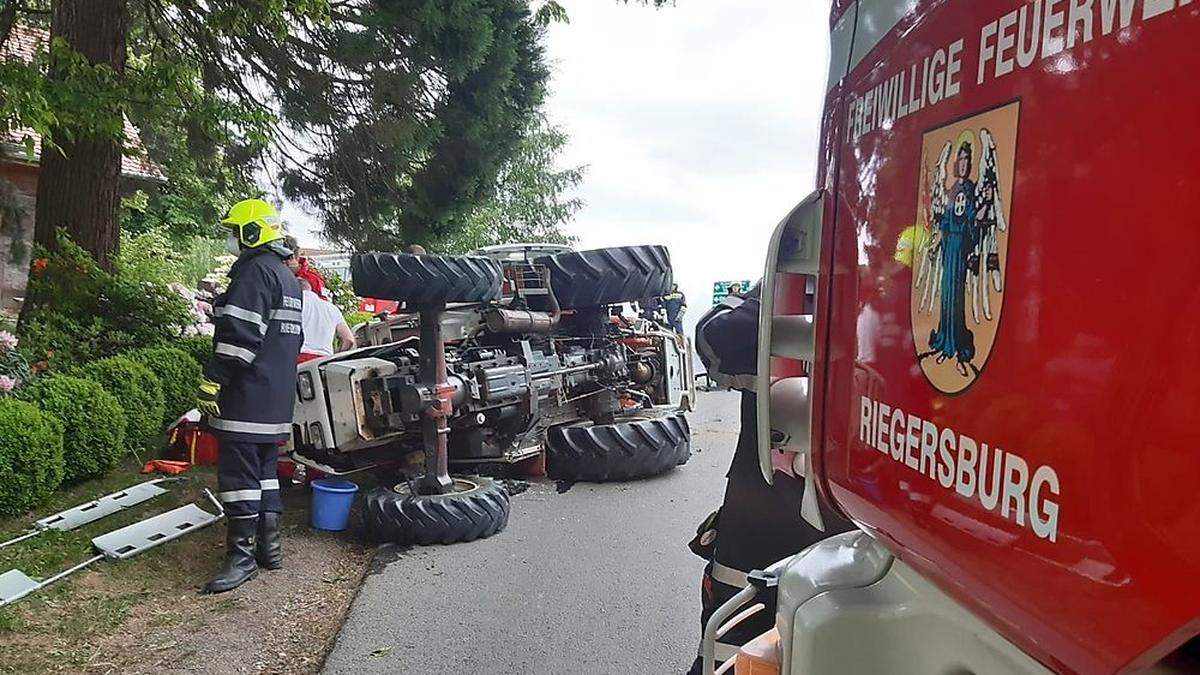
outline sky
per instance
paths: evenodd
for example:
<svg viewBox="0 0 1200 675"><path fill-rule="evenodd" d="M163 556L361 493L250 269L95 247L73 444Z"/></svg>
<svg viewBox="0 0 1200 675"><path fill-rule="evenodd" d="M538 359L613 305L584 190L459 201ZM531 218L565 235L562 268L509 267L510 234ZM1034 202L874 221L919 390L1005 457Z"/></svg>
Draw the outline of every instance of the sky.
<svg viewBox="0 0 1200 675"><path fill-rule="evenodd" d="M608 0L562 0L571 22L550 27L547 44L554 75L546 110L551 121L565 130L571 138L560 165L587 167L579 195L586 205L565 229L579 238L579 249L640 244L666 244L671 252L676 281L689 299L688 332L710 304L713 281L760 278L769 236L779 220L814 188L820 116L827 70L829 2L821 0L677 0L674 6L658 9ZM315 244L315 225L293 206L285 205L284 218L299 226L302 243Z"/></svg>
<svg viewBox="0 0 1200 675"><path fill-rule="evenodd" d="M828 56L828 3L820 0L678 0L675 6L657 9L604 0L566 0L570 23L551 27L547 48L554 74L548 106L549 118L571 136L562 164L588 166L579 193L586 205L566 229L579 238L579 248L662 243L670 249L676 280L689 300L688 331L711 303L713 281L761 278L767 243L774 226L813 189Z"/></svg>

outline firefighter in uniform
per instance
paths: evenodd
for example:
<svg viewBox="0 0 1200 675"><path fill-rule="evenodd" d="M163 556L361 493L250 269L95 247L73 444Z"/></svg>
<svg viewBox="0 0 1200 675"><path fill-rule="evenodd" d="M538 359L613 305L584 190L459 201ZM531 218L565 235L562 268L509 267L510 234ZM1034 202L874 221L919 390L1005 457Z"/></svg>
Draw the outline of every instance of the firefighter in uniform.
<svg viewBox="0 0 1200 675"><path fill-rule="evenodd" d="M741 391L740 434L728 475L723 505L702 523L689 547L707 561L702 580L701 632L712 613L747 585L747 573L757 569L763 569L827 537L850 529L852 525L825 508L821 509L826 531L816 530L800 517L803 480L777 472L773 486L764 482L758 461L756 394L758 320L761 288L757 285L742 296L729 295L699 320L696 332L696 349L710 376L721 388ZM726 632L716 644L717 663L730 659L738 647L774 627L775 607L773 602ZM701 673L701 661L698 657L689 673Z"/></svg>
<svg viewBox="0 0 1200 675"><path fill-rule="evenodd" d="M233 589L257 575L258 567L277 569L283 565L278 522L282 508L277 471L279 443L290 436L295 394L297 356L302 344L302 297L298 280L284 263L293 253L284 245L284 235L276 209L262 200L250 199L235 204L221 224L229 229L228 246L239 257L230 270L228 290L214 299L214 355L206 367L201 393L201 410L206 413L208 426L219 440L218 478L219 496L227 515L226 555L223 564L207 585L205 591L216 594Z"/></svg>
<svg viewBox="0 0 1200 675"><path fill-rule="evenodd" d="M662 305L665 309L669 326L678 334L682 335L684 332L682 321L683 316L687 309L687 304L685 295L680 291L677 284L673 284L671 292L662 298Z"/></svg>

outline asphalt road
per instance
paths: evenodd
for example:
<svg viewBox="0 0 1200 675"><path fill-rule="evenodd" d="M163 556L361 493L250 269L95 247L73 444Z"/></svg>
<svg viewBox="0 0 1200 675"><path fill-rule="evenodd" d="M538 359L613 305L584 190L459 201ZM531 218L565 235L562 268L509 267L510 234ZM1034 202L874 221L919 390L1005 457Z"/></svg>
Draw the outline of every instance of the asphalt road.
<svg viewBox="0 0 1200 675"><path fill-rule="evenodd" d="M623 484L576 484L560 495L552 482L537 483L513 498L510 522L505 531L487 540L449 546L417 547L394 553L383 552L378 570L367 577L326 663L325 673L532 674L684 673L694 657L698 639L699 581L703 563L685 547L700 520L719 504L738 428L738 397L731 393L701 393L692 421L693 454L689 463L655 479Z"/></svg>

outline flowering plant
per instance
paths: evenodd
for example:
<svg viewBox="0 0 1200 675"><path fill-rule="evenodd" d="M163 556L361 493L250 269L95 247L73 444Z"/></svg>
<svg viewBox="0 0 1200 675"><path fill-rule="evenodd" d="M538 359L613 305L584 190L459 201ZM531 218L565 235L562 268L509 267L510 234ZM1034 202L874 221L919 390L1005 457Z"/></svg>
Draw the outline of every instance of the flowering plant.
<svg viewBox="0 0 1200 675"><path fill-rule="evenodd" d="M31 368L25 357L17 350L18 338L10 332L0 330L0 397L7 395L27 381L31 375Z"/></svg>

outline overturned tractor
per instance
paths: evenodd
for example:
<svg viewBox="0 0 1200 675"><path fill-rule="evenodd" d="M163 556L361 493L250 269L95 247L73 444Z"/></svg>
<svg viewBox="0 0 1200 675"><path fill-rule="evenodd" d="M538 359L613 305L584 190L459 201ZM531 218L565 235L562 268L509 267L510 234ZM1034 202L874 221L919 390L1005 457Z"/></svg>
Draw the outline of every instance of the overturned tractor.
<svg viewBox="0 0 1200 675"><path fill-rule="evenodd" d="M478 467L521 462L544 452L549 476L572 481L630 480L662 473L688 461L691 435L684 414L694 399L691 353L687 341L653 320L626 317L623 304L665 295L673 279L668 254L662 246L622 247L579 252L543 244L485 248L476 255L458 257L385 253L357 254L352 261L353 286L359 295L402 302L404 308L359 328L361 348L300 365L292 454L297 463L333 475L372 469L393 477L366 495L365 520L371 536L400 543L452 543L490 536L505 527L509 511L508 495L496 480L478 475Z"/></svg>

